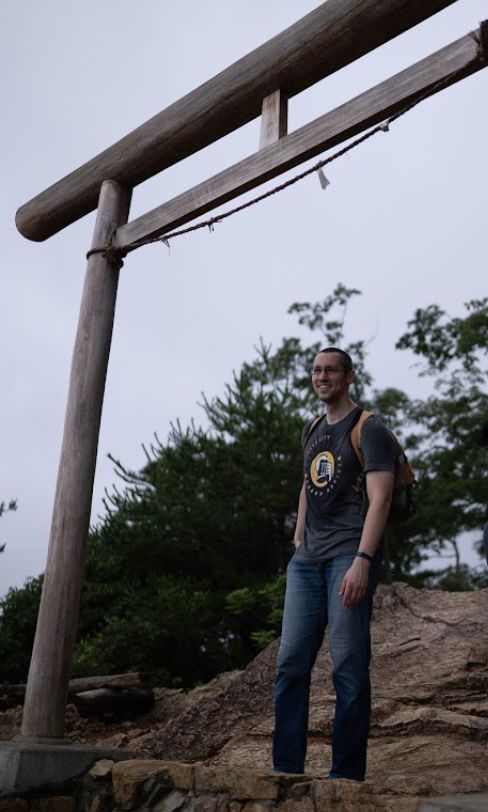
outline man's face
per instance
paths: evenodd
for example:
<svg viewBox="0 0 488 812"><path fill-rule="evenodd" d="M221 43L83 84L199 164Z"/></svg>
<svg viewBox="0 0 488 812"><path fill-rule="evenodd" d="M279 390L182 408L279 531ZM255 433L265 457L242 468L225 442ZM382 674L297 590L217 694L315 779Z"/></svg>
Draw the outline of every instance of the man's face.
<svg viewBox="0 0 488 812"><path fill-rule="evenodd" d="M312 371L312 382L313 388L320 400L326 404L332 404L338 402L348 395L349 384L354 380L354 371L346 373L343 366L343 360L341 355L337 353L319 353L314 360Z"/></svg>

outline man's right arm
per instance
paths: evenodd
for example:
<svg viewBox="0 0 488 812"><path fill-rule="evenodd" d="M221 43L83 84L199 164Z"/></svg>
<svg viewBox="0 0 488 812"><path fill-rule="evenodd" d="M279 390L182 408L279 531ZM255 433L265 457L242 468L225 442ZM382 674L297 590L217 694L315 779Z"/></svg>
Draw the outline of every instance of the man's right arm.
<svg viewBox="0 0 488 812"><path fill-rule="evenodd" d="M299 546L302 541L306 515L306 500L305 481L304 481L300 492L299 499L296 525L294 539L295 549Z"/></svg>

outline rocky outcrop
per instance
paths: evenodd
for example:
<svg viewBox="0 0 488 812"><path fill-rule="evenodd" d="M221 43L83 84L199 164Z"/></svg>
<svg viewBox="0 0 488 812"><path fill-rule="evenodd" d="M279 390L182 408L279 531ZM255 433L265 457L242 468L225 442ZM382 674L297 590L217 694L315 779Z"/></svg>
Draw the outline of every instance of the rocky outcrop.
<svg viewBox="0 0 488 812"><path fill-rule="evenodd" d="M488 773L485 768L488 733L488 590L469 593L451 593L429 590L416 590L402 583L378 589L372 627L374 652L372 670L374 703L369 756L368 777L380 791L422 795L476 792L488 790ZM131 744L152 757L203 761L208 764L264 769L270 764L270 743L273 726L272 695L277 645L276 641L252 662L245 671L234 675L227 685L203 697L159 729L133 740ZM328 769L334 700L330 679L330 665L325 644L314 669L310 710L310 730L307 773L322 777Z"/></svg>
<svg viewBox="0 0 488 812"><path fill-rule="evenodd" d="M368 785L379 796L403 798L487 791L488 785L486 762L488 731L488 589L464 594L414 589L403 584L378 588L373 621L373 714L369 754ZM226 674L188 694L162 689L156 692L156 703L152 712L141 717L91 722L81 719L72 705L67 710L67 735L82 743L131 748L141 759L197 763L206 767L267 772L270 764L270 746L273 723L272 697L277 641L260 654L244 671ZM307 780L328 787L331 782L322 782L329 765L331 722L334 705L326 643L314 670L312 686ZM19 708L0 715L0 738L15 736L20 715ZM309 812L304 800L302 812Z"/></svg>

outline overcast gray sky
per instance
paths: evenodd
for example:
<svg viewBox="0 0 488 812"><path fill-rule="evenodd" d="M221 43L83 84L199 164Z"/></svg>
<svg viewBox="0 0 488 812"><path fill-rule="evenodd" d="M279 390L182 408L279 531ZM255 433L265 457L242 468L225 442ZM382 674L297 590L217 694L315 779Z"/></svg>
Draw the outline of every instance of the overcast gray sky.
<svg viewBox="0 0 488 812"><path fill-rule="evenodd" d="M150 443L154 431L164 440L171 421L201 420L200 394L219 395L235 368L252 356L259 337L276 345L284 335L297 334L296 323L286 312L291 302L323 299L339 281L364 291L349 311L350 338L376 337L370 347L370 364L377 386L396 385L416 395L427 391L408 355L393 349L414 309L435 302L453 314L462 313L462 302L486 294L486 219L488 188L486 153L488 71L482 71L423 103L383 133L327 168L331 184L324 193L314 175L277 196L215 227L174 241L169 252L163 245L144 248L128 257L121 276L96 475L92 522L101 515L103 491L115 481L108 452L137 469L145 463L141 443ZM3 248L0 307L2 362L0 501L17 497L19 510L0 519L0 541L8 543L0 559L0 594L44 570L73 342L94 218L91 214L44 243L31 243L15 232L14 215L20 205L161 110L319 5L315 0L181 0L177 4L154 0L89 0L67 3L62 0L5 0L0 4L1 78L4 103L1 232ZM290 101L289 131L298 127L474 29L488 14L486 0L459 0L454 5ZM134 190L132 218L257 150L259 138L258 120ZM467 544L463 556L473 557Z"/></svg>

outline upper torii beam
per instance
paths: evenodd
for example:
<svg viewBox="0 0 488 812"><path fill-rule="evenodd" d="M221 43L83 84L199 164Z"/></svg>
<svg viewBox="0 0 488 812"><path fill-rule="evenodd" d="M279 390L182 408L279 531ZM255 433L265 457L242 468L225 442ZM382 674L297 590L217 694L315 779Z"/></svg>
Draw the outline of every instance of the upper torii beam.
<svg viewBox="0 0 488 812"><path fill-rule="evenodd" d="M452 4L454 0L328 0L300 20L185 96L21 207L17 213L17 226L22 236L41 242L96 208L101 185L104 180L111 179L130 189L163 170L215 141L260 115L264 99L278 89L289 98Z"/></svg>

